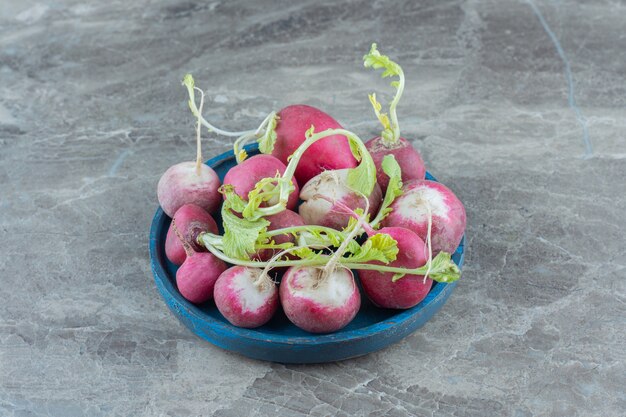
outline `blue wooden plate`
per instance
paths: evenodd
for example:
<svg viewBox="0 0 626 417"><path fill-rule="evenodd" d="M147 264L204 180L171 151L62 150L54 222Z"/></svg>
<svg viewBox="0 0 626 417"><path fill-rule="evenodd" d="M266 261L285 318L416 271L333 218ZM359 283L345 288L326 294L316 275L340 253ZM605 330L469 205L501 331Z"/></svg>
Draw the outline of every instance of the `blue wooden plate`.
<svg viewBox="0 0 626 417"><path fill-rule="evenodd" d="M362 305L356 317L348 326L333 334L317 335L308 333L291 324L282 311L278 311L274 318L267 324L256 329L246 329L233 326L219 312L212 301L199 305L192 304L183 298L176 288L175 277L177 267L168 261L165 255L164 244L171 219L159 208L154 216L150 233L150 250L151 264L157 288L168 306L178 319L195 334L217 346L252 358L283 363L318 363L338 361L363 355L383 348L400 340L425 324L444 305L457 283L435 283L426 298L419 305L407 310L380 309L376 307L362 293ZM222 179L227 171L235 165L234 153L230 150L206 162ZM465 236L452 258L458 266L463 266ZM249 154L259 153L255 144L246 147ZM426 179L436 180L428 172Z"/></svg>

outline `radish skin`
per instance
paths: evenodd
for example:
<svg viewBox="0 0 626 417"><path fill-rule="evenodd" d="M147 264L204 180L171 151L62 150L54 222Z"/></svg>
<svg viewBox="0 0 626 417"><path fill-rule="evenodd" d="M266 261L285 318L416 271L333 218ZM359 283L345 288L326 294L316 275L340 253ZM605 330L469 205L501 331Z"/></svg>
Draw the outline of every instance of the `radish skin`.
<svg viewBox="0 0 626 417"><path fill-rule="evenodd" d="M394 274L390 272L382 272L370 270L359 270L359 278L365 293L374 304L382 308L405 309L413 307L424 299L432 287L432 280L421 275L406 275L393 283L392 279ZM406 268L417 268L425 265L428 259L424 243L415 233L407 229L396 227L385 227L377 232L387 234L397 241L398 249L397 259L386 266ZM373 261L369 264L386 265L377 261Z"/></svg>
<svg viewBox="0 0 626 417"><path fill-rule="evenodd" d="M288 269L282 279L279 290L281 303L286 314L290 321L303 330L313 333L327 333L336 331L344 327L354 318L358 311L361 303L359 291L351 271L343 268L334 269L325 279L320 279L320 274L324 273L323 269L308 267L294 267Z"/></svg>
<svg viewBox="0 0 626 417"><path fill-rule="evenodd" d="M306 224L303 218L296 212L289 210L285 210L277 214L265 217L270 223L267 230L271 231L290 227L303 226ZM250 258L262 261L267 261L275 255L276 251L275 249L262 249ZM272 238L276 244L283 244L289 242L294 242L295 237L291 234L284 234L275 236Z"/></svg>
<svg viewBox="0 0 626 417"><path fill-rule="evenodd" d="M426 180L412 180L403 185L403 194L395 199L391 206L392 211L382 222L382 227L404 227L414 232L423 240L427 238L428 224L428 204L432 212L432 245L433 257L442 251L454 253L460 243L466 227L466 214L464 206L451 190L442 184L437 182Z"/></svg>
<svg viewBox="0 0 626 417"><path fill-rule="evenodd" d="M214 285L221 273L225 271L227 267L225 263L212 254L207 252L193 253L185 260L176 273L176 281L178 289L184 298L193 303L203 303L213 298Z"/></svg>
<svg viewBox="0 0 626 417"><path fill-rule="evenodd" d="M299 208L299 213L307 224L319 225L340 230L348 225L351 214L342 209L339 205L344 205L353 209L358 208L365 209L366 203L364 197L355 192L347 186L348 169L325 171L318 175L305 184L300 193L300 197L303 201ZM382 194L380 187L376 184L369 198L369 212L371 216L377 212L381 202Z"/></svg>
<svg viewBox="0 0 626 417"><path fill-rule="evenodd" d="M199 234L205 232L218 233L218 227L213 217L202 208L194 204L186 204L177 210L173 217L173 221L169 228L166 236L165 247L166 258L176 265L180 265L186 260L187 256L183 243L179 237L175 233L173 224L175 223L183 239L191 248L195 252L206 252L206 248L198 244L197 239Z"/></svg>
<svg viewBox="0 0 626 417"><path fill-rule="evenodd" d="M182 162L172 166L163 174L158 183L157 190L158 200L164 212L171 218L179 208L186 204L195 204L203 208L210 213L214 213L219 207L222 201L222 198L218 191L221 184L219 178L213 169L204 164L200 164L199 175L196 162Z"/></svg>
<svg viewBox="0 0 626 417"><path fill-rule="evenodd" d="M277 114L279 119L275 130L277 137L272 154L287 165L288 159L305 140L305 133L313 124L317 133L329 129L342 129L341 125L329 115L319 109L306 105L291 105L280 110ZM295 176L300 184L304 184L322 171L356 167L358 164L353 155L346 137L339 135L332 135L313 144L304 154L295 171Z"/></svg>
<svg viewBox="0 0 626 417"><path fill-rule="evenodd" d="M224 178L224 184L232 185L236 193L244 200L248 201L248 193L254 189L257 183L264 178L275 178L277 173L282 176L286 169L285 164L275 157L271 155L258 154L247 159L230 169L226 174ZM299 187L295 178L292 182L295 189L289 196L287 204L287 209L293 210L298 203ZM274 205L280 200L277 197L262 204L262 207Z"/></svg>
<svg viewBox="0 0 626 417"><path fill-rule="evenodd" d="M263 269L238 266L233 266L222 273L215 284L214 295L216 305L221 314L233 325L246 328L255 328L261 326L270 320L278 308L279 304L279 299L277 287L273 282L262 282L259 286L256 281L263 272Z"/></svg>
<svg viewBox="0 0 626 417"><path fill-rule="evenodd" d="M422 158L418 151L414 149L410 142L405 139L400 137L396 143L388 145L385 144L383 139L379 136L368 141L365 145L373 159L377 170L377 181L381 188L383 193L386 191L389 182L389 178L384 172L382 168L382 160L387 155L393 155L401 169L402 177L402 181L407 181L416 179L421 180L425 179L426 169Z"/></svg>

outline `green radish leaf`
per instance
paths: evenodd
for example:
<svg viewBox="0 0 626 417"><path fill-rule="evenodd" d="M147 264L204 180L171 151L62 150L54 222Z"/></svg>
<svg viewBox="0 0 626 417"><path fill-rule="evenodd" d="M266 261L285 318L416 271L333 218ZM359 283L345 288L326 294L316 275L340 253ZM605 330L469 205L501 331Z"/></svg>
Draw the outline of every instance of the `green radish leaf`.
<svg viewBox="0 0 626 417"><path fill-rule="evenodd" d="M224 184L219 188L219 192L224 195L225 201L224 205L229 207L236 212L241 213L245 208L248 203L239 196L235 191L234 186L228 184Z"/></svg>
<svg viewBox="0 0 626 417"><path fill-rule="evenodd" d="M343 241L345 235L339 231L330 232L331 229L325 228L325 230L318 230L314 225L307 227L305 232L300 233L296 236L300 246L323 247L339 247Z"/></svg>
<svg viewBox="0 0 626 417"><path fill-rule="evenodd" d="M359 165L355 168L350 169L348 173L347 184L353 190L369 198L376 184L376 168L373 160L362 141L355 135L347 135L352 151L357 151L360 157L356 159L360 161Z"/></svg>
<svg viewBox="0 0 626 417"><path fill-rule="evenodd" d="M303 246L291 252L293 254L297 256L301 259L305 259L309 260L317 258L321 255L310 248L305 246Z"/></svg>
<svg viewBox="0 0 626 417"><path fill-rule="evenodd" d="M431 269L428 276L432 279L437 282L447 283L457 281L461 275L461 271L451 258L451 254L446 252L441 252L431 261Z"/></svg>
<svg viewBox="0 0 626 417"><path fill-rule="evenodd" d="M391 123L387 114L385 113L381 113L382 106L381 103L377 101L375 93L371 93L373 94L368 95L370 102L374 109L376 115L380 122L383 126L386 131L392 131Z"/></svg>
<svg viewBox="0 0 626 417"><path fill-rule="evenodd" d="M401 169L394 156L390 154L384 156L381 166L384 172L389 178L389 183L382 204L376 217L372 223L372 227L376 227L379 226L381 221L392 212L392 208L390 207L394 200L402 194L402 186L403 186L401 174Z"/></svg>
<svg viewBox="0 0 626 417"><path fill-rule="evenodd" d="M437 282L446 283L457 281L461 276L461 271L451 258L451 254L445 252L441 252L432 260L428 278L429 278ZM410 275L425 275L428 270L428 262L427 264L412 271ZM393 283L401 278L406 274L395 274L392 279Z"/></svg>
<svg viewBox="0 0 626 417"><path fill-rule="evenodd" d="M257 210L259 209L264 202L268 202L274 198L280 196L280 183L284 183L288 181L280 176L280 173L277 172L276 177L270 177L259 180L255 186L255 188L248 193L248 202L242 214L246 219L259 217ZM291 181L289 181L287 196L296 189ZM286 206L286 201L283 208L283 210Z"/></svg>
<svg viewBox="0 0 626 417"><path fill-rule="evenodd" d="M192 75L188 73L183 78L182 83L187 89L189 97L188 104L193 113L195 114L195 91L194 89L195 85L195 81Z"/></svg>
<svg viewBox="0 0 626 417"><path fill-rule="evenodd" d="M355 159L359 162L362 160L360 149L357 143L353 141L349 140L348 141L351 152Z"/></svg>
<svg viewBox="0 0 626 417"><path fill-rule="evenodd" d="M240 163L245 160L248 156L247 152L243 149L242 149L237 152L237 162Z"/></svg>
<svg viewBox="0 0 626 417"><path fill-rule="evenodd" d="M374 94L370 95L369 98L377 117L381 123L384 129L381 134L384 144L388 146L397 143L400 136L400 131L396 112L396 108L404 88L404 74L401 67L387 56L382 54L378 51L376 43L373 43L369 52L363 58L365 68L383 69L382 78L397 76L400 80L395 80L390 83L392 87L396 89L396 94L390 105L389 112L389 116L381 111L382 106L376 99Z"/></svg>
<svg viewBox="0 0 626 417"><path fill-rule="evenodd" d="M383 78L394 76L399 76L402 70L399 65L391 60L388 56L382 55L380 53L377 49L376 43L372 43L370 51L363 58L364 66L368 68L379 69L384 68L385 70L382 74Z"/></svg>
<svg viewBox="0 0 626 417"><path fill-rule="evenodd" d="M346 259L345 261L363 263L373 261L378 261L386 264L395 260L398 253L397 241L387 234L383 233L379 233L368 238L358 251Z"/></svg>
<svg viewBox="0 0 626 417"><path fill-rule="evenodd" d="M234 214L229 205L227 200L223 205L221 213L223 222L224 232L222 241L223 245L223 251L227 256L238 259L245 260L251 259L249 255L256 251L255 245L261 233L265 232L270 223L263 218L253 221L247 219L243 219Z"/></svg>
<svg viewBox="0 0 626 417"><path fill-rule="evenodd" d="M270 154L273 152L277 137L275 130L277 123L278 116L276 114L270 121L267 126L264 135L258 140L259 148L260 152L264 154Z"/></svg>

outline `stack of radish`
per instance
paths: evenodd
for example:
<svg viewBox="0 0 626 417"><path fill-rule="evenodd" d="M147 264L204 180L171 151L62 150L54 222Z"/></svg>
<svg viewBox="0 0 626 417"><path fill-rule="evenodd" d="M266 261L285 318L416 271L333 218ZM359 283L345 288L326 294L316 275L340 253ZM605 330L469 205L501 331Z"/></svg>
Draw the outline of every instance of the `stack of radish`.
<svg viewBox="0 0 626 417"><path fill-rule="evenodd" d="M162 209L172 220L165 244L166 257L177 266L176 283L182 296L195 304L212 300L226 319L235 326L250 328L261 326L270 320L280 305L291 322L308 332L325 333L340 330L356 316L361 303L361 296L352 271L357 270L365 295L380 308L405 309L415 306L426 297L434 281L451 282L460 278L460 271L451 259L464 233L466 218L464 207L451 190L439 183L425 180L425 163L410 142L400 136L396 107L404 88L404 74L399 65L379 53L374 43L363 61L366 67L384 70L383 77L398 77L391 85L397 90L386 115L373 93L369 98L383 127L381 135L365 142L321 110L305 105L292 105L268 116L257 129L240 132L227 132L212 125L201 116L205 96L188 74L183 81L189 92L189 105L197 120L197 157L195 162L183 162L168 169L159 181L158 196ZM234 150L238 164L227 173L222 185L215 171L202 163L200 140L203 125L216 134L235 137ZM243 149L243 144L257 140L261 154L249 157ZM219 234L213 215L220 214L223 234Z"/></svg>

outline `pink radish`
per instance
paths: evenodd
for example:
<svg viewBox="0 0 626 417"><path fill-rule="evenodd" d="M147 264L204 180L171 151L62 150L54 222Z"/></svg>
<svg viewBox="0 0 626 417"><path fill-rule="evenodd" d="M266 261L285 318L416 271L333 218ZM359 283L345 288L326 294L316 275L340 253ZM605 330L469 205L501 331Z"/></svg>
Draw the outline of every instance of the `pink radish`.
<svg viewBox="0 0 626 417"><path fill-rule="evenodd" d="M175 222L184 242L188 244L194 252L201 252L207 250L198 244L196 240L199 234L203 232L210 232L214 234L218 234L218 228L214 218L202 208L194 204L186 204L177 210L173 218L173 222ZM185 260L187 256L183 244L174 231L171 223L167 233L165 244L165 252L168 259L176 265L181 265Z"/></svg>
<svg viewBox="0 0 626 417"><path fill-rule="evenodd" d="M277 138L272 154L287 165L288 159L305 140L305 133L313 124L317 133L329 129L342 129L341 125L330 116L319 109L306 105L292 105L282 109L278 113L279 119L275 130ZM327 137L312 145L306 151L295 171L295 176L300 184L304 184L322 171L357 167L357 162L350 149L349 143L345 136L334 135Z"/></svg>
<svg viewBox="0 0 626 417"><path fill-rule="evenodd" d="M326 333L335 331L344 327L354 318L360 307L360 294L351 271L340 267L324 277L324 269L308 267L293 267L288 269L282 279L279 290L281 303L288 318L297 326L309 332L316 333Z"/></svg>
<svg viewBox="0 0 626 417"><path fill-rule="evenodd" d="M460 242L464 233L466 224L466 213L463 205L450 189L440 183L427 180L413 180L406 183L402 188L403 194L395 199L391 205L392 211L382 222L383 227L403 227L414 232L423 240L427 238L428 224L428 211L432 211L432 246L433 256L442 251L450 253L454 253Z"/></svg>
<svg viewBox="0 0 626 417"><path fill-rule="evenodd" d="M222 272L226 270L227 266L224 262L211 253L205 252L194 252L182 235L174 220L172 224L175 233L183 245L187 256L185 260L176 273L176 281L179 291L184 298L193 303L202 303L213 298L213 291L215 283Z"/></svg>
<svg viewBox="0 0 626 417"><path fill-rule="evenodd" d="M273 281L266 276L263 269L240 266L233 266L222 273L215 284L214 295L216 305L221 314L232 324L239 327L252 328L261 326L269 321L277 310L279 304L277 288Z"/></svg>
<svg viewBox="0 0 626 417"><path fill-rule="evenodd" d="M248 200L248 193L255 188L257 182L264 178L273 178L278 174L282 176L286 170L286 166L278 159L271 155L259 154L246 159L229 170L224 177L224 184L233 186L236 193L244 200ZM296 180L291 180L296 189L289 195L289 199L287 203L287 208L291 210L295 208L298 202L299 188ZM275 198L263 204L262 206L272 205L278 203L278 197Z"/></svg>
<svg viewBox="0 0 626 417"><path fill-rule="evenodd" d="M351 215L338 206L343 205L353 208L363 208L367 205L365 198L352 190L347 185L348 169L341 170L325 171L311 179L302 189L300 193L300 199L304 201L299 208L299 212L306 223L329 227L337 229L341 229L348 225ZM368 199L370 208L369 213L373 215L378 211L382 196L381 188L376 184Z"/></svg>
<svg viewBox="0 0 626 417"><path fill-rule="evenodd" d="M179 290L183 297L193 303L202 303L213 298L213 291L215 283L220 275L228 267L225 263L212 254L207 252L199 252L187 257L176 273L176 282Z"/></svg>
<svg viewBox="0 0 626 417"><path fill-rule="evenodd" d="M432 280L421 275L406 275L394 282L393 279L394 273L371 270L359 270L359 276L363 289L370 300L376 305L383 308L404 309L410 308L416 305L424 299L432 287ZM377 233L387 234L397 241L398 251L396 259L387 265L377 261L368 262L371 264L413 269L423 266L428 259L424 243L415 233L407 229L396 227L381 228Z"/></svg>
<svg viewBox="0 0 626 417"><path fill-rule="evenodd" d="M353 273L348 269L340 265L343 254L347 251L353 239L361 232L361 228L365 223L365 216L361 216L323 268L307 266L291 266L283 276L279 289L280 299L285 313L292 323L306 331L314 333L326 333L336 331L346 326L356 316L361 304L360 293L355 281ZM369 205L366 201L365 211L369 210Z"/></svg>
<svg viewBox="0 0 626 417"><path fill-rule="evenodd" d="M402 68L386 56L380 54L376 47L376 44L372 44L370 52L363 57L365 67L377 69L384 68L383 77L398 76L398 80L391 83L397 90L394 98L390 104L389 115L381 112L382 105L377 101L375 93L369 96L370 101L374 108L375 113L384 128L380 136L372 139L365 144L375 163L377 171L377 179L384 193L388 183L388 177L384 174L381 164L385 155L393 155L401 168L403 181L415 179L424 179L426 170L421 156L406 139L400 137L400 130L396 110L397 105L403 92L405 80Z"/></svg>
<svg viewBox="0 0 626 417"><path fill-rule="evenodd" d="M266 220L270 222L270 224L266 230L269 232L280 229L297 226L304 226L306 223L298 213L290 210L285 210L277 214L265 217ZM252 256L252 259L257 259L262 261L266 261L276 254L274 249L263 249L256 253L258 254ZM294 241L294 236L290 234L280 234L282 235L273 236L272 239L276 245Z"/></svg>
<svg viewBox="0 0 626 417"><path fill-rule="evenodd" d="M218 191L220 184L219 178L213 169L202 163L201 144L201 125L199 120L196 131L196 161L179 163L170 167L162 176L158 182L157 191L158 200L163 210L171 218L181 206L190 203L196 204L211 213L215 212L219 208L222 199ZM204 93L201 92L200 109L201 114L204 101ZM193 78L190 85L193 91ZM185 82L189 82L186 77Z"/></svg>
<svg viewBox="0 0 626 417"><path fill-rule="evenodd" d="M222 200L221 196L218 191L221 184L219 178L213 169L203 164L198 166L193 162L183 162L172 166L165 172L159 181L157 191L159 202L163 210L168 216L172 217L177 210L182 206L190 203L195 204L203 208L210 213L217 211Z"/></svg>
<svg viewBox="0 0 626 417"><path fill-rule="evenodd" d="M402 181L406 181L414 179L424 179L426 171L424 163L421 156L406 139L401 137L394 143L386 145L383 139L379 136L368 141L365 144L376 166L377 174L377 181L384 193L387 188L389 177L383 172L382 165L383 158L387 155L393 155L401 168L402 176Z"/></svg>

